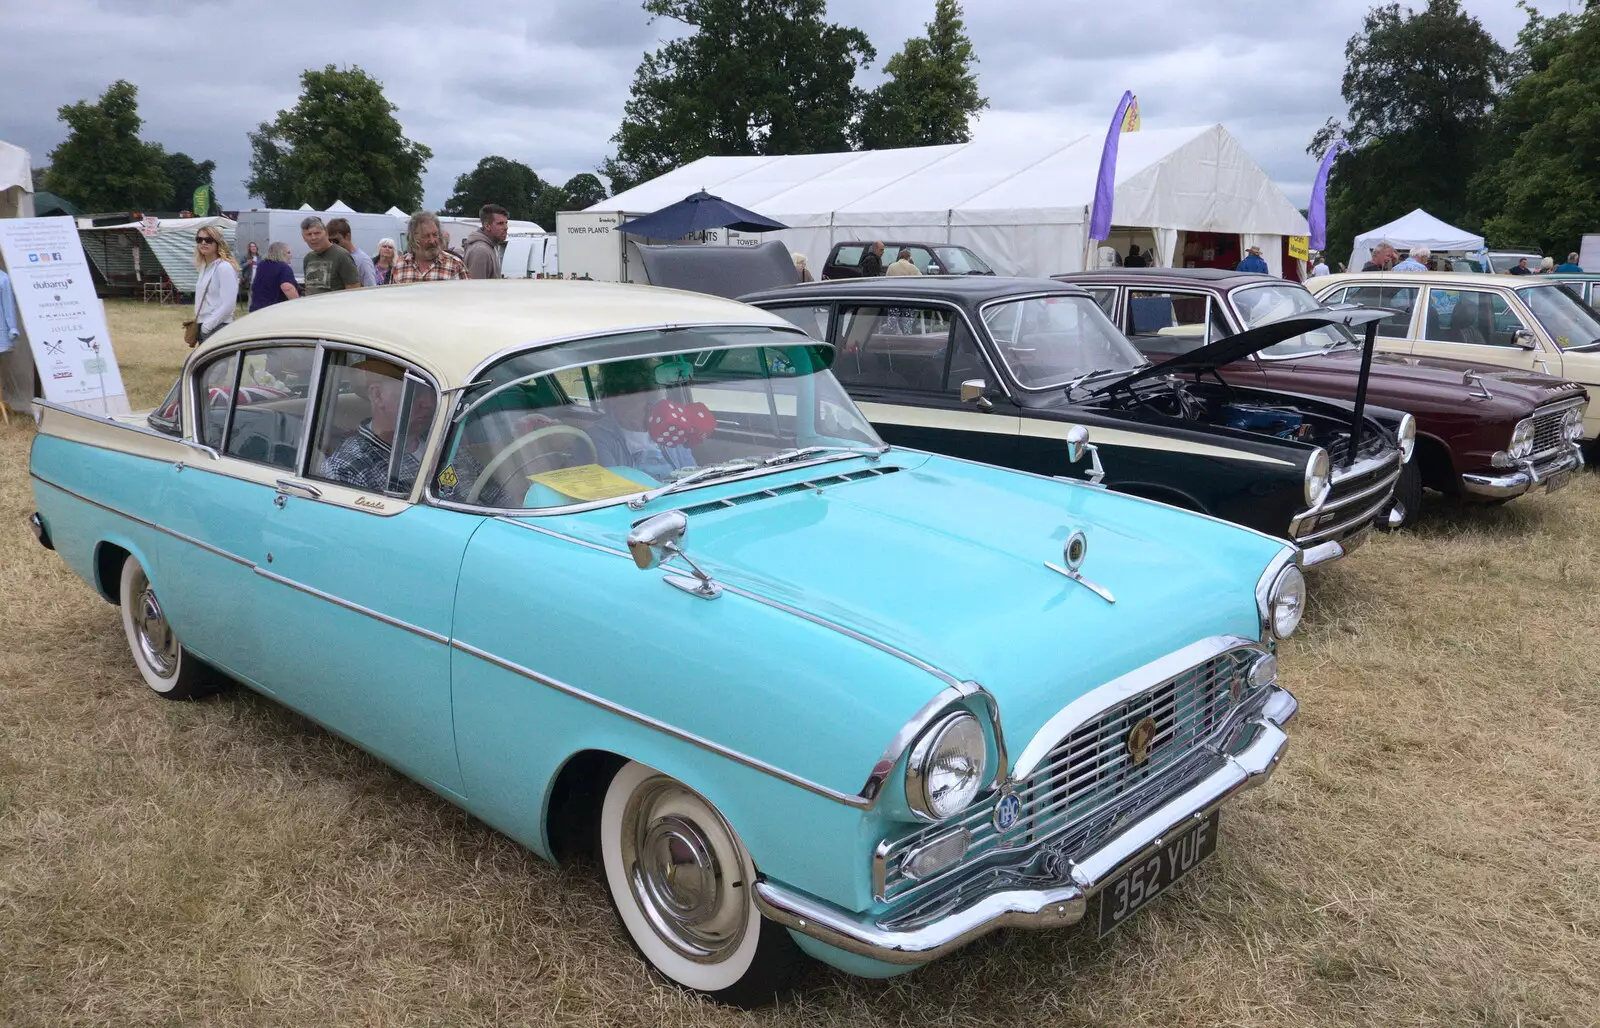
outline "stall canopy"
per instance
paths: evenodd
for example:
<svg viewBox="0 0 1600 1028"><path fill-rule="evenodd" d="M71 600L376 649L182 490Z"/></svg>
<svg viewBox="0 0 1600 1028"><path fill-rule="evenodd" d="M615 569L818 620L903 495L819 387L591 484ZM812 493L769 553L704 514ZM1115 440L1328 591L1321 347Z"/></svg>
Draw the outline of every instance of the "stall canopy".
<svg viewBox="0 0 1600 1028"><path fill-rule="evenodd" d="M1361 234L1356 238L1349 265L1349 270L1358 270L1370 259L1374 248L1385 240L1398 249L1406 250L1425 247L1434 252L1472 252L1484 248L1484 237L1453 226L1418 208L1396 220Z"/></svg>
<svg viewBox="0 0 1600 1028"><path fill-rule="evenodd" d="M1103 133L1068 138L977 141L943 146L808 155L704 157L589 208L637 215L656 210L701 188L791 226L771 235L820 263L835 242L873 238L953 243L972 247L1003 273L1046 274L1082 269ZM1222 125L1189 128L1144 130L1121 137L1113 225L1148 230L1167 265L1177 251L1180 231L1237 233L1267 240L1309 232L1303 216Z"/></svg>
<svg viewBox="0 0 1600 1028"><path fill-rule="evenodd" d="M86 255L96 273L97 292L103 296L143 296L145 284L163 285L173 294L192 295L198 280L198 270L195 265L195 231L204 226L217 226L231 249L234 241L236 222L223 217L160 219L153 233L147 235L140 223L80 228L79 235Z"/></svg>
<svg viewBox="0 0 1600 1028"><path fill-rule="evenodd" d="M0 218L34 217L31 159L28 151L0 140Z"/></svg>

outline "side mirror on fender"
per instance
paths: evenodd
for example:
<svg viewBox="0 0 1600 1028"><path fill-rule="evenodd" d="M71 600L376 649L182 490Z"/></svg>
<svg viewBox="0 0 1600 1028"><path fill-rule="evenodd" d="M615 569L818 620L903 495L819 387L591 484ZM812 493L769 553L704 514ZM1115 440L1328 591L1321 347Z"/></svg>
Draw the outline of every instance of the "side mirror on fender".
<svg viewBox="0 0 1600 1028"><path fill-rule="evenodd" d="M960 398L965 403L972 403L981 410L987 411L993 409L993 404L986 395L987 389L986 379L969 379L961 382L960 389Z"/></svg>
<svg viewBox="0 0 1600 1028"><path fill-rule="evenodd" d="M674 510L655 515L638 524L627 536L627 547L639 570L647 570L660 566L662 562L673 557L681 558L691 571L693 576L674 573L668 574L663 579L670 585L705 599L714 599L721 594L723 588L694 563L683 550L681 544L688 526L688 518L683 512Z"/></svg>
<svg viewBox="0 0 1600 1028"><path fill-rule="evenodd" d="M1091 461L1091 468L1088 475L1088 481L1094 485L1100 485L1104 477L1104 470L1099 457L1097 446L1090 442L1089 430L1083 425L1070 425L1066 437L1069 464L1077 464L1087 454Z"/></svg>

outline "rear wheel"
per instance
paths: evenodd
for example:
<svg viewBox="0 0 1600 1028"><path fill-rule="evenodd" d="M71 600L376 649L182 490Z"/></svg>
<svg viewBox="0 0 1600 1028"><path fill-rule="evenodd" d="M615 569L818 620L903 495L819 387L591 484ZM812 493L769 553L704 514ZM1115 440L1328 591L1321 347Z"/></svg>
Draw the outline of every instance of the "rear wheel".
<svg viewBox="0 0 1600 1028"><path fill-rule="evenodd" d="M1400 512L1402 517L1398 524L1392 524L1386 519L1380 522L1381 527L1390 528L1408 527L1415 523L1420 514L1423 498L1423 485L1421 468L1418 460L1414 458L1403 465L1396 485L1392 509Z"/></svg>
<svg viewBox="0 0 1600 1028"><path fill-rule="evenodd" d="M769 1003L788 990L807 960L786 930L762 917L754 903L755 872L751 858L726 821L708 801L683 784L644 765L631 761L616 773L607 789L601 812L598 842L610 898L634 945L651 966L676 983L721 1002L748 1007Z"/></svg>
<svg viewBox="0 0 1600 1028"><path fill-rule="evenodd" d="M124 561L120 578L119 595L123 624L134 662L148 687L164 699L187 700L215 691L219 680L216 673L195 659L184 649L167 620L155 590L138 559L130 555Z"/></svg>

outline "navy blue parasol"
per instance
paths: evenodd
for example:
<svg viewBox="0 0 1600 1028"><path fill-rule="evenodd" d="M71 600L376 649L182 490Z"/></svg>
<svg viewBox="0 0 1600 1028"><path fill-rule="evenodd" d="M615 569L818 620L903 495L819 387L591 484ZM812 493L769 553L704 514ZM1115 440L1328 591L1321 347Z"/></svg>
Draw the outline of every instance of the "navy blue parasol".
<svg viewBox="0 0 1600 1028"><path fill-rule="evenodd" d="M655 239L674 240L711 228L729 228L746 232L759 232L782 229L786 226L701 190L678 202L646 215L622 223L617 229L626 233Z"/></svg>

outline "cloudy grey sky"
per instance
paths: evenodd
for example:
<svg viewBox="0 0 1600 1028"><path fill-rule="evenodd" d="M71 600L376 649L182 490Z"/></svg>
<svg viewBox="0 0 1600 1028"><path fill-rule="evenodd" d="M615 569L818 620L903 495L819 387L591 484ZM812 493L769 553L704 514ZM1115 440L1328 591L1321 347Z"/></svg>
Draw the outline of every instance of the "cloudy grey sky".
<svg viewBox="0 0 1600 1028"><path fill-rule="evenodd" d="M296 101L300 70L329 63L359 65L382 81L408 135L433 148L425 178L426 202L437 207L449 196L455 177L489 153L521 160L556 182L596 166L608 152L639 57L682 27L650 20L636 0L347 0L297 6L246 0L49 0L43 3L5 3L8 38L0 68L0 139L28 148L39 165L64 134L55 111L124 77L139 87L145 138L218 164L217 188L224 207L247 206L248 131ZM1110 4L1077 0L966 0L968 30L979 58L980 86L992 104L974 129L979 137L1103 131L1123 89L1135 90L1148 128L1224 123L1297 203L1304 206L1315 167L1303 150L1326 116L1344 114L1339 92L1344 43L1360 26L1368 0L1294 0L1268 4L1163 0ZM829 20L863 28L880 52L879 66L930 18L934 0L831 0ZM1509 46L1524 19L1513 0L1466 0L1465 6ZM1570 0L1537 0L1549 12L1568 8Z"/></svg>

